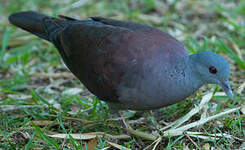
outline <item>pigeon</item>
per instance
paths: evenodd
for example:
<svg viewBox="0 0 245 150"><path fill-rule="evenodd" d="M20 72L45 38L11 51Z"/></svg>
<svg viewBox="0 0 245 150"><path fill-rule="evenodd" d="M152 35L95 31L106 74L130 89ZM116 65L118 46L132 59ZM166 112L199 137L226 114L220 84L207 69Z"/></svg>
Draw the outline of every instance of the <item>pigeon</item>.
<svg viewBox="0 0 245 150"><path fill-rule="evenodd" d="M156 109L176 103L186 98L191 95L202 86L206 84L216 84L222 87L224 91L231 100L233 96L231 88L228 80L230 70L228 62L221 56L210 51L203 51L189 55L183 44L170 35L158 29L145 25L133 22L126 21L122 21L100 17L91 17L86 20L80 20L65 16L51 17L38 12L29 11L13 13L9 17L9 21L14 25L52 43L58 50L64 62L69 69L86 87L89 91L108 104L111 109L118 110L130 109L131 110L151 110Z"/></svg>

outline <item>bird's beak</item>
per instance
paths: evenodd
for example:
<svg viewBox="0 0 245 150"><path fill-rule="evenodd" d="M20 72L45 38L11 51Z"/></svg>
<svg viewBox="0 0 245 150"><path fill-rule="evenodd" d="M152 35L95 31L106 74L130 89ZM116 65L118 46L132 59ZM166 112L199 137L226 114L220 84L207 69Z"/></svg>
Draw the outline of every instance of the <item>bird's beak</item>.
<svg viewBox="0 0 245 150"><path fill-rule="evenodd" d="M233 97L232 91L229 83L227 79L226 81L222 82L221 81L221 85L226 94L229 98L230 99L234 98Z"/></svg>

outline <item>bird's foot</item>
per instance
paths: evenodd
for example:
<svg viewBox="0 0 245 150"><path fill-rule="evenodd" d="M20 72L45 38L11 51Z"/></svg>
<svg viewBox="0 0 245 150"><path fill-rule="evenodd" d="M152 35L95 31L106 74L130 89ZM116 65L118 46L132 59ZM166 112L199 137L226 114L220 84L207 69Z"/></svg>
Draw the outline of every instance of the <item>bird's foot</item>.
<svg viewBox="0 0 245 150"><path fill-rule="evenodd" d="M135 130L132 128L124 117L121 117L120 112L118 111L113 111L112 114L113 118L117 118L112 120L117 120L121 126L123 130L125 130L127 135L141 137L142 139L154 141L155 140L159 137L148 133L142 132L144 131Z"/></svg>

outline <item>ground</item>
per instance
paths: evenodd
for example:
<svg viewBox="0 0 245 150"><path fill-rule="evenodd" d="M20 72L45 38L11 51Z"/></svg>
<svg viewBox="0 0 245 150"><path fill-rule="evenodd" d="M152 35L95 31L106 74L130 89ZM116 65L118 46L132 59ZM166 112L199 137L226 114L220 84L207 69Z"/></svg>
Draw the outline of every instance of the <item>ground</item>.
<svg viewBox="0 0 245 150"><path fill-rule="evenodd" d="M0 84L0 149L104 149L127 149L203 149L245 149L245 90L245 61L245 1L240 0L207 0L203 1L189 0L84 0L77 1L71 0L50 1L31 0L0 0ZM231 65L230 83L235 95L233 100L229 100L227 96L223 95L221 88L215 85L204 86L193 95L178 103L161 109L156 112L128 111L123 112L123 116L128 118L129 123L133 129L137 129L155 137L162 137L152 140L133 135L127 136L116 120L109 119L111 115L106 104L95 97L67 70L54 46L9 24L7 17L12 13L26 10L33 10L54 16L60 14L82 19L86 19L90 16L100 16L133 21L149 25L157 28L170 34L184 43L190 54L206 50L215 52L225 57ZM199 105L201 99L211 92L216 93L210 100L204 110L194 115L183 124L186 125L199 120L201 115L212 116L234 108L236 111L210 121L206 123L189 129L185 132L177 136L164 136L160 129L188 113L192 109ZM189 136L188 132L200 132L207 137L206 139ZM222 134L220 138L212 138L211 134L215 135ZM226 135L232 135L231 139Z"/></svg>

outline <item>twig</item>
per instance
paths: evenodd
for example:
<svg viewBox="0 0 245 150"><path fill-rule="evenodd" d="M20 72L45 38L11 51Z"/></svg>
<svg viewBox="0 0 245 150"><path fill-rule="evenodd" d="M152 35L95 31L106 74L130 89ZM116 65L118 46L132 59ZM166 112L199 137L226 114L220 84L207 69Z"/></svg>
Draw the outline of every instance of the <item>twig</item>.
<svg viewBox="0 0 245 150"><path fill-rule="evenodd" d="M140 137L146 140L154 141L155 140L159 137L157 136L140 131L136 130L135 130L128 128L125 130L129 132L132 134Z"/></svg>
<svg viewBox="0 0 245 150"><path fill-rule="evenodd" d="M107 141L108 144L120 150L132 150L130 149L129 149L121 145Z"/></svg>
<svg viewBox="0 0 245 150"><path fill-rule="evenodd" d="M163 131L171 127L171 129L174 129L178 127L182 124L188 120L194 115L200 111L205 105L207 102L211 100L213 93L212 91L211 93L209 93L204 96L203 97L200 104L198 105L200 106L197 106L189 112L183 117L182 117L179 119L171 123L163 128L160 129L160 131Z"/></svg>
<svg viewBox="0 0 245 150"><path fill-rule="evenodd" d="M242 60L243 60L242 52L241 51L239 47L238 48L238 44L237 46L233 41L229 40L228 43L228 45L230 45L232 50L234 50L239 58Z"/></svg>
<svg viewBox="0 0 245 150"><path fill-rule="evenodd" d="M149 145L142 150L148 150L154 143L153 149L156 148L156 147L162 139L162 137L159 137Z"/></svg>
<svg viewBox="0 0 245 150"><path fill-rule="evenodd" d="M238 88L237 92L238 94L242 94L243 89L244 91L245 86L245 82L243 82Z"/></svg>
<svg viewBox="0 0 245 150"><path fill-rule="evenodd" d="M66 7L62 9L61 8L61 12L71 10L73 11L77 9L82 7L84 5L90 1L91 0L82 0L75 2L67 7Z"/></svg>
<svg viewBox="0 0 245 150"><path fill-rule="evenodd" d="M11 111L20 109L35 108L42 108L47 106L44 105L1 105L0 107L0 111Z"/></svg>
<svg viewBox="0 0 245 150"><path fill-rule="evenodd" d="M195 122L188 124L184 126L180 127L176 129L171 129L164 132L164 136L166 136L166 137L170 135L171 136L175 136L182 135L184 131L185 131L191 128L202 125L209 121L213 120L222 116L236 111L240 109L240 107L235 108L231 109L230 109L224 112L222 112L218 114L211 116L207 118L204 118Z"/></svg>
<svg viewBox="0 0 245 150"><path fill-rule="evenodd" d="M74 78L74 75L71 73L65 72L67 73L38 73L32 74L29 76L36 78Z"/></svg>
<svg viewBox="0 0 245 150"><path fill-rule="evenodd" d="M183 132L184 135L194 144L197 149L201 149L200 148L196 143L196 142L193 141L191 137L186 133L188 132Z"/></svg>
<svg viewBox="0 0 245 150"><path fill-rule="evenodd" d="M130 139L131 137L127 135L124 134L120 135L115 135L107 134L103 132L90 132L90 133L74 134L60 134L46 135L53 138L68 139L69 139L69 135L73 137L75 139L83 140L87 140L92 139L98 137L102 137L104 136L111 139Z"/></svg>
<svg viewBox="0 0 245 150"><path fill-rule="evenodd" d="M87 124L96 123L100 122L104 122L102 121L95 121L97 122L93 121L90 121L82 119L77 118L69 117L62 116L61 118L66 120L70 120L77 121L81 122L86 125ZM32 114L27 114L16 117L14 119L24 118L25 117L37 115L41 115L36 113L30 113ZM61 116L58 115L44 114L43 115L43 116L52 117L56 117L57 118Z"/></svg>
<svg viewBox="0 0 245 150"><path fill-rule="evenodd" d="M224 137L228 139L233 139L231 138L241 141L245 141L245 139L241 139L237 137L224 133L208 134L201 132L194 132L186 131L186 135L187 133L188 135L196 138L207 139L213 139L222 138Z"/></svg>
<svg viewBox="0 0 245 150"><path fill-rule="evenodd" d="M158 144L161 142L162 138L160 136L157 140L157 141L154 146L152 150L155 150Z"/></svg>

